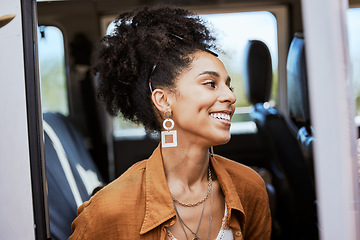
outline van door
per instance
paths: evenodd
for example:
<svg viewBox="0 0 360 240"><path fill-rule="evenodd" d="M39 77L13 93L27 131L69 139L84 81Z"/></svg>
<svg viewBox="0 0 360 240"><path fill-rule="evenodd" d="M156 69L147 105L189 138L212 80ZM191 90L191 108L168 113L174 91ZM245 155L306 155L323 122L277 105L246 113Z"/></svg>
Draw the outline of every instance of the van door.
<svg viewBox="0 0 360 240"><path fill-rule="evenodd" d="M43 163L41 114L39 95L39 84L36 51L35 30L37 23L35 18L36 0L2 0L0 6L0 79L2 87L0 89L0 110L1 114L0 123L1 142L0 147L0 188L2 192L0 202L2 209L0 217L0 230L2 239L45 239L49 238L47 225L45 175Z"/></svg>

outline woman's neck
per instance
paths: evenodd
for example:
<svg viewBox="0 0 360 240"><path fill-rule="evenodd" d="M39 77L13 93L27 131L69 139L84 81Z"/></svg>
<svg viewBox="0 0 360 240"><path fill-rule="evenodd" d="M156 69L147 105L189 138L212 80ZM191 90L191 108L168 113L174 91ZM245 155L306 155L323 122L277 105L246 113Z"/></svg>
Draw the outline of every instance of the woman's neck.
<svg viewBox="0 0 360 240"><path fill-rule="evenodd" d="M202 147L191 145L193 146L181 146L176 147L166 148L162 148L162 153L164 165L166 176L169 186L173 184L178 185L182 185L182 187L191 189L194 186L208 181L209 153L208 149Z"/></svg>

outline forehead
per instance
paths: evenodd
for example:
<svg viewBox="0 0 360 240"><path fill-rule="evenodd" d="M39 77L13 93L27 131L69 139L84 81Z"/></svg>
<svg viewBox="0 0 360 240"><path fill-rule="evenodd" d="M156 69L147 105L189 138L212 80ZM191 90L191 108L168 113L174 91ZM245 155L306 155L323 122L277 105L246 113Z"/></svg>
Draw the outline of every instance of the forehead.
<svg viewBox="0 0 360 240"><path fill-rule="evenodd" d="M213 55L207 52L203 51L197 51L197 52L193 54L193 58L191 63L190 66L177 77L177 81L189 80L196 79L201 75L205 75L202 73L211 72L217 73L218 77L222 79L227 79L228 75L223 63L216 57Z"/></svg>

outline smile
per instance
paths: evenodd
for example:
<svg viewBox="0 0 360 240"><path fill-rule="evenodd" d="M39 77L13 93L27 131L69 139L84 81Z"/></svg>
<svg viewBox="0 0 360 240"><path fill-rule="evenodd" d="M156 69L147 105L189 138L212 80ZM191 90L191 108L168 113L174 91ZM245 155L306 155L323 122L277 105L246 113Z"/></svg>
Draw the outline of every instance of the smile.
<svg viewBox="0 0 360 240"><path fill-rule="evenodd" d="M210 116L216 119L224 120L229 121L231 120L231 118L230 114L220 113L211 113Z"/></svg>

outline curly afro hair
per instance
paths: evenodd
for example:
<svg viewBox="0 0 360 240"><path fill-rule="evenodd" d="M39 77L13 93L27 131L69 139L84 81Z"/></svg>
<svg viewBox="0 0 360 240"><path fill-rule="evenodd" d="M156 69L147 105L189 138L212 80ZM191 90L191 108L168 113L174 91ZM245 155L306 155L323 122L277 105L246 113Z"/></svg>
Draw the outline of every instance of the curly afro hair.
<svg viewBox="0 0 360 240"><path fill-rule="evenodd" d="M149 80L151 76L151 85L153 89L162 87L170 89L174 88L176 77L191 64L192 54L199 50L210 51L214 46L215 39L206 27L204 22L199 17L184 9L165 7L145 8L123 13L116 19L114 31L103 38L94 69L99 75L101 81L98 90L99 98L105 102L108 112L114 116L120 113L127 119L136 123L142 123L147 131L158 131L162 129L158 118L159 114L152 103L149 85Z"/></svg>

